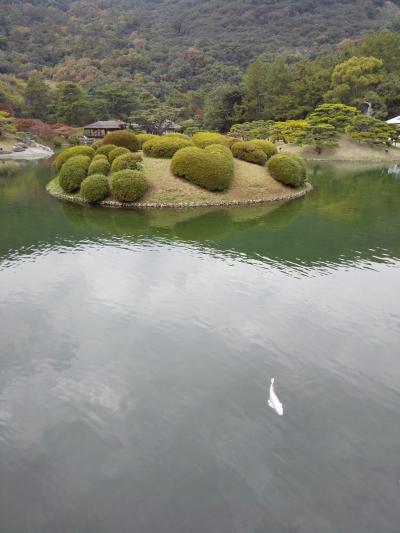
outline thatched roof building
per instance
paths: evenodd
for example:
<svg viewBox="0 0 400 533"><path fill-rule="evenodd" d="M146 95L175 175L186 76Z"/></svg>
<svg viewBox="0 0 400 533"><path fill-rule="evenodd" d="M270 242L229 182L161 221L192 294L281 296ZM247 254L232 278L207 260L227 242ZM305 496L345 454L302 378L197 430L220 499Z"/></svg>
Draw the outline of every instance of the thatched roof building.
<svg viewBox="0 0 400 533"><path fill-rule="evenodd" d="M114 131L125 129L128 125L126 123L120 120L110 120L106 121L100 121L84 126L84 135L89 138L95 138L97 139L102 138L108 133Z"/></svg>

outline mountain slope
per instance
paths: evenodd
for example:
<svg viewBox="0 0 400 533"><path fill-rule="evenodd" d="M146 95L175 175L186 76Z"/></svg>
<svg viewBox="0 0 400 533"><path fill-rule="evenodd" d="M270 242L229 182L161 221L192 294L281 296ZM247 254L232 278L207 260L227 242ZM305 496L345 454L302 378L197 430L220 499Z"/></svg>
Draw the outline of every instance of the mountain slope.
<svg viewBox="0 0 400 533"><path fill-rule="evenodd" d="M71 79L89 84L103 79L132 78L155 84L175 83L181 90L194 89L203 83L202 75L191 84L190 79L207 70L207 76L218 81L237 81L244 66L260 54L273 54L284 50L312 53L322 51L346 38L351 38L382 28L398 9L399 0L388 2L381 0L293 0L72 0L15 0L11 3L0 0L0 72L24 77L34 70L44 70L48 77L56 80Z"/></svg>

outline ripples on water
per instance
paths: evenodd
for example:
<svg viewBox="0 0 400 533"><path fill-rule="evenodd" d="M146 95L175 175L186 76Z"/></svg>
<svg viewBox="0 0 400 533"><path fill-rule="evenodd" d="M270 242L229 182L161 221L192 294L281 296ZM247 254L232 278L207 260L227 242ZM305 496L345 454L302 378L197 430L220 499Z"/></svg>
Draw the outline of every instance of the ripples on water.
<svg viewBox="0 0 400 533"><path fill-rule="evenodd" d="M398 423L400 372L398 357L400 319L399 302L400 200L398 182L380 170L316 167L313 173L315 192L303 201L261 208L160 213L111 212L61 204L46 196L42 189L51 170L29 166L21 175L1 182L0 223L7 230L0 235L0 318L2 337L0 383L0 529L19 532L123 532L274 533L398 532L400 484ZM276 391L286 410L282 419L266 406L269 377L276 377Z"/></svg>

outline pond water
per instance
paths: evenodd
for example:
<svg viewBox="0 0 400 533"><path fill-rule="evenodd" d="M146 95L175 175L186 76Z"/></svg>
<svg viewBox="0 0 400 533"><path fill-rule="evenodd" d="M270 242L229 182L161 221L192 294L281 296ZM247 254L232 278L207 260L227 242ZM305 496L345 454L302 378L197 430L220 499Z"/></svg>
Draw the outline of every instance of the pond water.
<svg viewBox="0 0 400 533"><path fill-rule="evenodd" d="M381 533L399 532L400 508L400 169L349 165L317 165L310 170L315 191L303 199L282 205L231 209L150 212L112 211L64 204L48 196L43 187L53 174L49 162L19 166L0 164L0 531L10 533L187 533ZM280 418L267 405L267 386L272 376L286 413Z"/></svg>

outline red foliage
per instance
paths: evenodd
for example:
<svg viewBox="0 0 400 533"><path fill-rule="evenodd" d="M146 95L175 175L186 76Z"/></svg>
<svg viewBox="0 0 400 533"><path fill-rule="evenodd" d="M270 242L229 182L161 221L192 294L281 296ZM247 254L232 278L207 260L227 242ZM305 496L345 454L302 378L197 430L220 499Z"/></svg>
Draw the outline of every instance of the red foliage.
<svg viewBox="0 0 400 533"><path fill-rule="evenodd" d="M15 117L15 112L13 108L10 103L2 102L4 103L0 103L0 111L3 112L4 112L13 117Z"/></svg>
<svg viewBox="0 0 400 533"><path fill-rule="evenodd" d="M79 131L75 129L60 123L56 124L50 125L38 119L17 119L16 124L17 131L21 131L31 133L36 135L44 139L48 140L52 140L57 137L63 137L78 136L80 135Z"/></svg>

